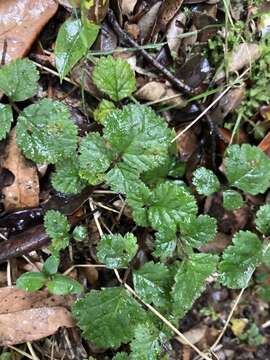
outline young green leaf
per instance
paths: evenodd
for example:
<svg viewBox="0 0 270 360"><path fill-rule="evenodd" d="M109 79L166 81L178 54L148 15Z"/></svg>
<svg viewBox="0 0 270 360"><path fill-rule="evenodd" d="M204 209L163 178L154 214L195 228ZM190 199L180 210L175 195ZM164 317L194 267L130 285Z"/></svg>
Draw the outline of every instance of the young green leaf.
<svg viewBox="0 0 270 360"><path fill-rule="evenodd" d="M220 184L218 179L216 175L210 170L203 167L200 167L194 172L193 183L196 188L197 192L202 195L208 196L214 193L215 192L219 191L220 187Z"/></svg>
<svg viewBox="0 0 270 360"><path fill-rule="evenodd" d="M88 340L93 342L97 347L107 347L118 348L123 343L128 343L133 337L136 326L145 321L147 317L146 313L135 299L123 288L106 288L101 290L93 290L82 299L77 301L73 307L72 311L75 317L78 321L79 326L83 332L83 336Z"/></svg>
<svg viewBox="0 0 270 360"><path fill-rule="evenodd" d="M152 303L158 307L165 307L169 302L169 298L170 274L168 268L163 264L150 261L146 263L138 270L133 272L133 281L135 290L144 301L148 303Z"/></svg>
<svg viewBox="0 0 270 360"><path fill-rule="evenodd" d="M78 194L83 188L87 186L87 182L79 177L79 166L78 159L75 155L74 157L61 161L56 164L56 171L52 175L52 184L55 190L67 194Z"/></svg>
<svg viewBox="0 0 270 360"><path fill-rule="evenodd" d="M192 306L193 302L200 296L203 291L205 287L205 281L214 271L218 261L218 257L210 254L204 254L200 253L198 254L193 254L187 259L182 262L176 274L175 279L175 284L172 290L173 304L174 314L182 318L185 314Z"/></svg>
<svg viewBox="0 0 270 360"><path fill-rule="evenodd" d="M112 111L116 109L114 103L105 99L103 99L99 104L97 108L94 112L94 117L95 121L103 125L106 124L106 118L108 114Z"/></svg>
<svg viewBox="0 0 270 360"><path fill-rule="evenodd" d="M247 286L250 279L256 267L262 259L262 244L257 235L249 231L241 231L234 235L233 240L233 245L226 248L223 254L223 259L219 266L220 274L220 282L225 286L236 289L237 288L244 288Z"/></svg>
<svg viewBox="0 0 270 360"><path fill-rule="evenodd" d="M53 275L51 280L47 282L48 291L53 294L56 295L61 295L74 294L79 293L83 291L83 288L81 284L77 281L67 276L65 276L58 274L54 274L56 275Z"/></svg>
<svg viewBox="0 0 270 360"><path fill-rule="evenodd" d="M48 257L45 262L43 266L43 267L42 271L46 274L48 275L52 275L57 273L60 261L59 257L55 256L51 255L53 256Z"/></svg>
<svg viewBox="0 0 270 360"><path fill-rule="evenodd" d="M139 177L139 174L137 170L122 162L118 164L106 174L106 181L110 186L113 191L122 193L123 194L133 193L134 186L139 186L138 183L144 187L146 187L142 182Z"/></svg>
<svg viewBox="0 0 270 360"><path fill-rule="evenodd" d="M72 233L72 236L76 241L81 242L85 241L88 237L88 231L86 227L82 225L79 225L75 227Z"/></svg>
<svg viewBox="0 0 270 360"><path fill-rule="evenodd" d="M12 110L10 105L0 103L0 140L5 139L10 130L13 119L13 115Z"/></svg>
<svg viewBox="0 0 270 360"><path fill-rule="evenodd" d="M213 218L207 215L201 215L197 217L194 216L189 219L181 224L181 239L187 243L187 245L194 247L198 247L202 246L206 244L210 241L214 240L216 235L217 225L216 219Z"/></svg>
<svg viewBox="0 0 270 360"><path fill-rule="evenodd" d="M241 194L238 192L234 190L228 190L223 192L223 205L225 209L230 211L233 210L238 209L243 206L244 202L244 201Z"/></svg>
<svg viewBox="0 0 270 360"><path fill-rule="evenodd" d="M38 87L39 73L34 63L28 59L18 59L6 65L0 67L0 89L14 102L27 100L35 95L37 91Z"/></svg>
<svg viewBox="0 0 270 360"><path fill-rule="evenodd" d="M270 185L270 160L258 147L247 144L243 144L242 146L238 145L233 145L228 147L224 161L225 172L230 184L235 187L245 192L255 195L265 192Z"/></svg>
<svg viewBox="0 0 270 360"><path fill-rule="evenodd" d="M38 290L42 288L45 285L46 281L46 276L41 272L27 272L23 274L16 280L16 286L19 288L29 292L33 292Z"/></svg>
<svg viewBox="0 0 270 360"><path fill-rule="evenodd" d="M268 236L270 235L270 204L265 204L260 207L256 214L256 218L255 221L257 229L262 233Z"/></svg>
<svg viewBox="0 0 270 360"><path fill-rule="evenodd" d="M172 257L176 248L176 227L174 226L162 229L161 229L156 233L156 237L154 245L155 249L153 253L155 256L160 257L161 260L165 260L170 257Z"/></svg>
<svg viewBox="0 0 270 360"><path fill-rule="evenodd" d="M108 268L116 268L127 267L129 263L135 255L138 249L136 237L132 233L128 233L123 236L121 234L105 235L103 236L97 246L97 256L100 262L105 264Z"/></svg>
<svg viewBox="0 0 270 360"><path fill-rule="evenodd" d="M126 97L130 96L134 92L136 88L136 81L134 73L127 61L120 59L115 59L111 56L106 57L102 57L97 64L94 69L93 74L93 80L96 86L103 92L108 95L111 99L115 101L119 101Z"/></svg>
<svg viewBox="0 0 270 360"><path fill-rule="evenodd" d="M74 155L77 145L77 128L71 119L70 113L67 107L62 103L45 98L38 102L25 108L18 118L18 121L16 129L17 143L27 158L39 163L55 163Z"/></svg>
<svg viewBox="0 0 270 360"><path fill-rule="evenodd" d="M66 76L77 62L85 55L96 39L99 31L100 27L93 23L87 27L83 25L80 19L71 20L67 19L61 27L58 33L57 40L56 38L55 55L56 67L59 73L61 81Z"/></svg>

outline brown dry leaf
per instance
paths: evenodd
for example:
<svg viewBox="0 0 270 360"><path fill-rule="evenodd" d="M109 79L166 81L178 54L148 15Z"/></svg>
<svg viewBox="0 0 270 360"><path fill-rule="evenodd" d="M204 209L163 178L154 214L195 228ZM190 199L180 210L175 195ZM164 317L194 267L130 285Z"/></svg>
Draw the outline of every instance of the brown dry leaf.
<svg viewBox="0 0 270 360"><path fill-rule="evenodd" d="M121 6L123 15L130 15L133 11L134 10L136 3L137 5L137 0L122 0Z"/></svg>
<svg viewBox="0 0 270 360"><path fill-rule="evenodd" d="M180 35L182 35L184 31L184 26L181 24L185 25L187 20L187 18L184 12L179 12L181 13L177 14L171 22L168 28L167 35L168 46L172 55L172 56L176 56L178 53L181 44L181 40Z"/></svg>
<svg viewBox="0 0 270 360"><path fill-rule="evenodd" d="M37 207L39 204L39 181L36 167L31 161L26 160L17 146L15 128L10 133L8 145L6 146L5 153L1 162L1 166L9 170L15 176L14 182L9 186L3 188L2 193L4 196L3 202L6 210L11 210L30 207Z"/></svg>
<svg viewBox="0 0 270 360"><path fill-rule="evenodd" d="M260 149L264 152L265 152L268 157L270 157L270 132L266 134L266 135L259 144L258 147Z"/></svg>
<svg viewBox="0 0 270 360"><path fill-rule="evenodd" d="M2 57L2 53L5 41L7 41L7 49L5 57L5 62L7 63L14 59L20 58L27 54L36 38L45 25L56 12L59 4L53 0L6 0L0 2L0 58Z"/></svg>
<svg viewBox="0 0 270 360"><path fill-rule="evenodd" d="M202 326L195 327L189 330L183 334L189 341L190 343L195 344L196 344L202 340L206 336L207 326L201 325ZM185 341L178 337L176 338L183 344L187 344Z"/></svg>
<svg viewBox="0 0 270 360"><path fill-rule="evenodd" d="M177 139L176 146L177 144L177 149L179 153L181 161L186 161L194 154L198 147L198 137L195 132L194 129L190 129L178 137ZM182 132L184 128L182 128L176 133L178 134Z"/></svg>
<svg viewBox="0 0 270 360"><path fill-rule="evenodd" d="M142 42L146 39L147 39L156 21L159 10L162 3L163 2L159 1L153 5L151 9L144 15L142 16L138 22L138 25L140 30L140 34Z"/></svg>
<svg viewBox="0 0 270 360"><path fill-rule="evenodd" d="M160 6L159 12L156 23L153 29L152 34L157 34L160 30L165 31L168 24L173 18L180 8L183 2L183 0L164 0L161 7Z"/></svg>

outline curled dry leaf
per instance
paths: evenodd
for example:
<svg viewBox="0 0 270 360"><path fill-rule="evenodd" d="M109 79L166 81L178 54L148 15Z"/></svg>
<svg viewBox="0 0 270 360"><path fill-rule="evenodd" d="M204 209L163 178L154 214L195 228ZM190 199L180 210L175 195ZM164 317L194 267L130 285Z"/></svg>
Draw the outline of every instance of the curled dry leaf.
<svg viewBox="0 0 270 360"><path fill-rule="evenodd" d="M156 21L159 10L160 7L162 2L160 1L159 1L152 6L152 7L146 14L142 16L138 22L138 25L140 30L141 40L143 41L148 38L151 31Z"/></svg>
<svg viewBox="0 0 270 360"><path fill-rule="evenodd" d="M16 141L16 135L13 129L9 137L9 141L7 147L6 147L4 156L1 162L2 167L7 169L15 176L14 182L9 186L3 188L2 193L4 196L3 202L6 210L12 210L21 208L36 207L39 205L39 181L36 167L31 161L26 160L17 146Z"/></svg>
<svg viewBox="0 0 270 360"><path fill-rule="evenodd" d="M180 35L183 34L184 30L184 26L187 20L186 15L182 12L178 13L171 22L168 28L167 35L167 39L169 48L172 55L172 56L177 55L181 44L181 40Z"/></svg>
<svg viewBox="0 0 270 360"><path fill-rule="evenodd" d="M137 0L122 0L122 2L121 6L123 15L130 15L133 11L135 7L136 3L137 5Z"/></svg>
<svg viewBox="0 0 270 360"><path fill-rule="evenodd" d="M153 29L152 34L158 33L160 30L165 31L168 24L173 18L180 8L183 2L183 0L164 0L161 7L160 6L159 12L155 26Z"/></svg>
<svg viewBox="0 0 270 360"><path fill-rule="evenodd" d="M0 57L1 59L5 41L7 42L7 47L5 57L5 62L7 63L14 59L23 57L30 49L36 38L44 26L57 11L58 5L56 1L52 0L4 0L6 1L0 1Z"/></svg>

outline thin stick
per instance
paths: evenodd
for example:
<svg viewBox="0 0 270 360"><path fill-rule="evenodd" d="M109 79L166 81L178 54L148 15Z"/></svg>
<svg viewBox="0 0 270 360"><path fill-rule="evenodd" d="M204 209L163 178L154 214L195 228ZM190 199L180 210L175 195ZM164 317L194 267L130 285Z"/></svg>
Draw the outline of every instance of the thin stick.
<svg viewBox="0 0 270 360"><path fill-rule="evenodd" d="M49 73L58 77L59 79L60 77L60 76L57 71L54 71L54 70L47 67L38 63L38 62L32 60L32 61L36 66ZM80 85L78 84L74 81L67 77L65 77L62 79L77 87Z"/></svg>
<svg viewBox="0 0 270 360"><path fill-rule="evenodd" d="M34 360L32 356L31 356L27 353L26 352L19 349L13 346L9 345L8 344L8 348L9 348L26 357L30 359Z"/></svg>
<svg viewBox="0 0 270 360"><path fill-rule="evenodd" d="M29 342L27 342L27 346L33 358L33 360L40 360L36 354L33 348L31 343Z"/></svg>
<svg viewBox="0 0 270 360"><path fill-rule="evenodd" d="M75 269L78 268L106 268L106 266L101 264L80 264L76 265L73 265L63 273L63 275L67 275Z"/></svg>

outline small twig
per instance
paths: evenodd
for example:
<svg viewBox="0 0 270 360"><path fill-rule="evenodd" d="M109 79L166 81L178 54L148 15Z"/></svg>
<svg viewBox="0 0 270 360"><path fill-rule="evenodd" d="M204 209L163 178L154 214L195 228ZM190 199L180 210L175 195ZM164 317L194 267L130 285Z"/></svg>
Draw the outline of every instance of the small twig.
<svg viewBox="0 0 270 360"><path fill-rule="evenodd" d="M39 359L34 350L31 343L29 342L27 342L27 346L32 356L33 360L39 360Z"/></svg>
<svg viewBox="0 0 270 360"><path fill-rule="evenodd" d="M2 66L5 65L6 60L7 48L8 45L7 40L8 39L4 38L3 47L2 53L1 64Z"/></svg>
<svg viewBox="0 0 270 360"><path fill-rule="evenodd" d="M45 71L59 78L60 78L60 76L57 71L54 71L54 70L47 67L37 62L32 60L32 61L36 66ZM79 87L79 84L67 77L65 77L62 79L77 87Z"/></svg>

